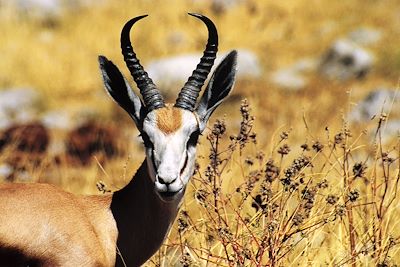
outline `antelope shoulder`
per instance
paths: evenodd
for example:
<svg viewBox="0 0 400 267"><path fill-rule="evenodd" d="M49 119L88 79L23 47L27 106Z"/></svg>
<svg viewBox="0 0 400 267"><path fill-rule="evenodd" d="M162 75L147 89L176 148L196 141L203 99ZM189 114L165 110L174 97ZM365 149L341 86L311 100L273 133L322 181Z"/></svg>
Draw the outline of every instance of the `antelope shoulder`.
<svg viewBox="0 0 400 267"><path fill-rule="evenodd" d="M3 256L5 260L15 254L28 259L33 259L41 265L61 266L112 266L115 262L115 245L117 234L116 226L111 213L107 207L111 200L111 196L104 196L80 197L64 191L52 185L46 184L2 184L0 190L0 263Z"/></svg>

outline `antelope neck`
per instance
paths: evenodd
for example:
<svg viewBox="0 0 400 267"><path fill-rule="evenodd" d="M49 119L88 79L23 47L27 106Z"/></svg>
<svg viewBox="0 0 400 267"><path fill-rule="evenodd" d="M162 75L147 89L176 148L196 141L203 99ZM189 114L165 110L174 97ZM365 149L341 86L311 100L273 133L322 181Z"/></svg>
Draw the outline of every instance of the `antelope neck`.
<svg viewBox="0 0 400 267"><path fill-rule="evenodd" d="M170 228L177 214L181 202L181 198L171 202L163 202L159 197L154 190L154 184L151 179L148 170L146 158L128 185L113 194L111 206L111 210L117 225L118 231L118 237L117 246L127 266L138 266L142 264L155 253L162 243ZM116 266L123 266L120 256L117 256L117 261ZM148 253L146 255L142 254L144 250Z"/></svg>

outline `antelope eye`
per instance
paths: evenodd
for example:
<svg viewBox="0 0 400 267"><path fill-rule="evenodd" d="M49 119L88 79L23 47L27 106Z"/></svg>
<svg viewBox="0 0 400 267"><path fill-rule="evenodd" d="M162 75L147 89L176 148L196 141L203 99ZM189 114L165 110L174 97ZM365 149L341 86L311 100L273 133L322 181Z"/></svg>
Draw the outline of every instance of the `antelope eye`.
<svg viewBox="0 0 400 267"><path fill-rule="evenodd" d="M142 131L140 135L142 138L143 142L145 146L146 147L153 148L153 144L150 140L149 135L148 137L147 133L143 132Z"/></svg>
<svg viewBox="0 0 400 267"><path fill-rule="evenodd" d="M197 144L200 133L199 130L197 130L193 132L190 136L187 143L187 147L192 146L196 146Z"/></svg>

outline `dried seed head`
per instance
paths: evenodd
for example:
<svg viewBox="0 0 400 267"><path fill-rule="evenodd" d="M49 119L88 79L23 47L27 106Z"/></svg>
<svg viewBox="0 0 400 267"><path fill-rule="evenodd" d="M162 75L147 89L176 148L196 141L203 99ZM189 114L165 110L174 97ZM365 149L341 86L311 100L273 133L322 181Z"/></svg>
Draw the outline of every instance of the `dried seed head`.
<svg viewBox="0 0 400 267"><path fill-rule="evenodd" d="M181 232L182 232L187 229L189 225L187 219L188 217L187 213L181 212L179 217L178 220L178 231Z"/></svg>
<svg viewBox="0 0 400 267"><path fill-rule="evenodd" d="M311 188L305 187L302 191L302 201L303 199L302 207L305 209L306 213L305 215L307 216L309 215L311 210L314 206L315 198L317 191L317 189L315 188Z"/></svg>
<svg viewBox="0 0 400 267"><path fill-rule="evenodd" d="M110 193L112 191L108 189L106 184L102 181L98 181L96 184L97 189L104 194L106 193Z"/></svg>
<svg viewBox="0 0 400 267"><path fill-rule="evenodd" d="M279 176L280 170L277 166L274 165L274 161L271 159L269 159L266 164L265 173L265 177L268 182L272 182L273 181Z"/></svg>
<svg viewBox="0 0 400 267"><path fill-rule="evenodd" d="M256 211L256 212L260 210L260 209L264 211L267 207L267 204L265 200L265 197L260 194L257 194L253 199L252 205L251 205Z"/></svg>
<svg viewBox="0 0 400 267"><path fill-rule="evenodd" d="M340 204L336 206L335 209L335 215L341 217L345 216L346 212L346 206L342 204Z"/></svg>
<svg viewBox="0 0 400 267"><path fill-rule="evenodd" d="M316 184L317 188L322 189L328 188L329 185L327 180L325 179L320 182Z"/></svg>
<svg viewBox="0 0 400 267"><path fill-rule="evenodd" d="M268 231L271 233L273 233L278 226L279 225L277 221L271 221L267 226Z"/></svg>
<svg viewBox="0 0 400 267"><path fill-rule="evenodd" d="M298 212L299 213L296 213L293 217L292 221L295 226L298 226L302 224L305 218L306 217L302 214Z"/></svg>
<svg viewBox="0 0 400 267"><path fill-rule="evenodd" d="M313 144L312 148L317 152L319 152L323 150L324 146L323 144L318 141L317 141Z"/></svg>
<svg viewBox="0 0 400 267"><path fill-rule="evenodd" d="M225 238L229 240L231 240L233 235L232 234L229 228L225 227L220 227L216 230L218 231L218 235L223 238Z"/></svg>
<svg viewBox="0 0 400 267"><path fill-rule="evenodd" d="M284 171L284 178L281 179L282 184L284 185L286 190L293 190L297 189L298 183L293 183L293 178L294 180L306 166L312 166L311 163L309 156L301 155L300 157L294 160L291 166Z"/></svg>
<svg viewBox="0 0 400 267"><path fill-rule="evenodd" d="M380 114L380 119L379 117L380 122L383 122L387 120L387 114L383 112Z"/></svg>
<svg viewBox="0 0 400 267"><path fill-rule="evenodd" d="M305 143L301 145L301 147L303 150L304 151L309 151L310 149L307 143Z"/></svg>
<svg viewBox="0 0 400 267"><path fill-rule="evenodd" d="M313 189L310 189L306 187L302 191L302 198L305 200L309 201L313 201L315 197L316 193L316 190L312 188Z"/></svg>
<svg viewBox="0 0 400 267"><path fill-rule="evenodd" d="M241 103L240 110L242 117L246 119L249 119L250 115L250 110L251 110L247 99L243 99Z"/></svg>
<svg viewBox="0 0 400 267"><path fill-rule="evenodd" d="M344 135L343 133L339 133L335 135L334 140L334 144L336 145L341 144L344 140Z"/></svg>
<svg viewBox="0 0 400 267"><path fill-rule="evenodd" d="M287 140L289 136L289 132L287 131L283 131L280 135L281 140Z"/></svg>
<svg viewBox="0 0 400 267"><path fill-rule="evenodd" d="M339 198L337 196L333 195L331 195L331 194L326 197L326 202L331 205L332 205L336 204Z"/></svg>
<svg viewBox="0 0 400 267"><path fill-rule="evenodd" d="M190 253L185 252L182 256L180 260L181 266L185 267L189 267L192 266L192 260L189 254Z"/></svg>
<svg viewBox="0 0 400 267"><path fill-rule="evenodd" d="M382 157L382 161L386 163L390 164L395 161L394 160L394 159L390 157L389 158L389 153L387 152L383 152L381 156Z"/></svg>
<svg viewBox="0 0 400 267"><path fill-rule="evenodd" d="M211 182L213 181L216 175L216 170L213 166L213 164L208 164L204 172L204 174L208 181Z"/></svg>
<svg viewBox="0 0 400 267"><path fill-rule="evenodd" d="M213 126L211 133L213 136L217 137L221 137L226 131L226 125L224 120L221 120L217 119Z"/></svg>
<svg viewBox="0 0 400 267"><path fill-rule="evenodd" d="M246 259L251 259L252 257L252 253L250 249L246 248L244 248L242 252L242 253Z"/></svg>
<svg viewBox="0 0 400 267"><path fill-rule="evenodd" d="M256 143L256 134L253 132L251 132L255 117L250 115L250 107L247 100L245 99L244 98L241 105L240 110L242 117L239 133L237 136L232 136L236 138L231 138L232 141L237 142L239 143L240 149L243 149L247 143L251 142Z"/></svg>
<svg viewBox="0 0 400 267"><path fill-rule="evenodd" d="M264 197L265 197L267 201L272 198L273 194L272 190L270 189L272 188L266 187L265 188L265 183L263 183L262 187L260 189L260 194Z"/></svg>
<svg viewBox="0 0 400 267"><path fill-rule="evenodd" d="M354 178L360 177L361 178L365 177L365 172L367 168L367 166L362 162L357 162L359 163L355 163L352 170L353 170Z"/></svg>
<svg viewBox="0 0 400 267"><path fill-rule="evenodd" d="M248 157L245 159L245 163L251 166L254 164L254 160L250 157Z"/></svg>
<svg viewBox="0 0 400 267"><path fill-rule="evenodd" d="M202 203L206 202L207 198L209 194L209 192L204 189L198 189L195 193L195 199Z"/></svg>
<svg viewBox="0 0 400 267"><path fill-rule="evenodd" d="M210 244L214 243L215 239L214 235L213 235L209 233L208 233L206 237L206 241L209 245Z"/></svg>
<svg viewBox="0 0 400 267"><path fill-rule="evenodd" d="M350 129L346 127L345 126L344 132L345 136L350 137L352 137L352 134Z"/></svg>
<svg viewBox="0 0 400 267"><path fill-rule="evenodd" d="M245 188L244 192L245 196L250 194L253 190L255 186L256 182L260 181L261 175L259 171L253 171L249 173L249 174L246 178Z"/></svg>
<svg viewBox="0 0 400 267"><path fill-rule="evenodd" d="M349 192L347 198L348 196L349 201L354 202L358 200L356 199L358 199L360 195L358 191L356 190L351 191Z"/></svg>
<svg viewBox="0 0 400 267"><path fill-rule="evenodd" d="M283 156L283 155L287 155L290 151L290 148L288 144L284 144L280 147L279 148L277 152Z"/></svg>
<svg viewBox="0 0 400 267"><path fill-rule="evenodd" d="M200 165L198 161L196 160L195 159L194 173L194 174L198 173L200 169Z"/></svg>
<svg viewBox="0 0 400 267"><path fill-rule="evenodd" d="M277 203L273 203L271 207L272 212L274 213L278 210L279 206Z"/></svg>
<svg viewBox="0 0 400 267"><path fill-rule="evenodd" d="M299 182L300 184L304 184L305 180L304 181L305 177L305 175L306 174L302 173L301 172Z"/></svg>
<svg viewBox="0 0 400 267"><path fill-rule="evenodd" d="M249 138L252 143L257 144L257 134L255 132L251 132L249 135Z"/></svg>
<svg viewBox="0 0 400 267"><path fill-rule="evenodd" d="M255 185L262 177L261 171L253 171L249 173L249 175L245 178L247 178L246 181L245 193L248 194L250 194L253 190L255 186Z"/></svg>
<svg viewBox="0 0 400 267"><path fill-rule="evenodd" d="M262 163L265 157L265 153L262 151L258 151L256 155L256 159L259 160L259 161L261 165L261 161Z"/></svg>

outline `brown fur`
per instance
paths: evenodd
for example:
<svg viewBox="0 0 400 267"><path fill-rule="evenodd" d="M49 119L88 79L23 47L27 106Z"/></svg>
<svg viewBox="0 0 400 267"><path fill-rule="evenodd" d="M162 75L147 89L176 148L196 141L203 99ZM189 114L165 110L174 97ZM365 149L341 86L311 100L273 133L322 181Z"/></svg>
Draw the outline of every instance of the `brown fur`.
<svg viewBox="0 0 400 267"><path fill-rule="evenodd" d="M21 255L21 263L40 263L40 266L113 266L115 261L115 244L117 237L116 225L109 207L111 203L111 196L79 197L48 184L5 184L0 186L0 250L0 262L14 261L16 256Z"/></svg>
<svg viewBox="0 0 400 267"><path fill-rule="evenodd" d="M181 201L162 202L154 190L154 185L149 176L148 166L146 160L142 164L133 178L124 188L111 194L96 196L77 196L62 190L52 185L44 184L24 184L18 183L0 184L0 267L5 263L10 264L4 266L31 266L52 267L61 266L65 267L86 266L90 267L101 266L107 267L116 266L125 266L123 261L130 267L140 266L158 250L162 243L177 214ZM122 257L116 255L117 244Z"/></svg>
<svg viewBox="0 0 400 267"><path fill-rule="evenodd" d="M172 106L168 106L164 108L162 108L157 110L157 126L160 130L166 134L170 134L175 132L176 131L181 127L182 121L182 116L181 112L183 112L178 108Z"/></svg>

